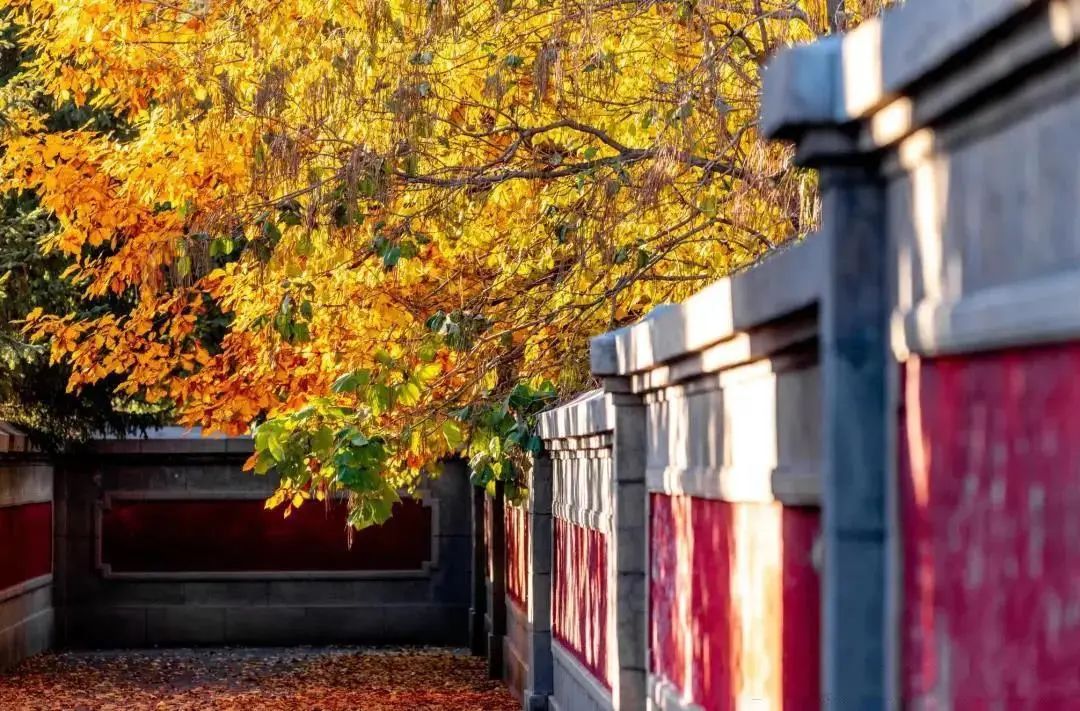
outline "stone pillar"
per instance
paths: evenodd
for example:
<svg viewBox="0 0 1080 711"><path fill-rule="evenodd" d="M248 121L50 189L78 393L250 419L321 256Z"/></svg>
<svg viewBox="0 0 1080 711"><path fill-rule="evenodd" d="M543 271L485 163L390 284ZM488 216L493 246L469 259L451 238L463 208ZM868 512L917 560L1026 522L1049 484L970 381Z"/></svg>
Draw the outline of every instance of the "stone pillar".
<svg viewBox="0 0 1080 711"><path fill-rule="evenodd" d="M615 419L613 435L613 555L609 557L612 623L615 630L616 677L612 686L613 708L625 711L645 709L647 693L647 547L646 524L647 494L645 476L646 449L645 408L640 398L629 392L629 383L621 379L607 379L605 385L614 405Z"/></svg>
<svg viewBox="0 0 1080 711"><path fill-rule="evenodd" d="M505 498L503 482L495 482L495 494L491 499L491 508L489 524L490 539L488 543L491 557L491 574L487 590L488 630L487 643L488 672L491 679L502 679L504 670L504 650L503 643L506 631L506 550L505 527Z"/></svg>
<svg viewBox="0 0 1080 711"><path fill-rule="evenodd" d="M474 656L485 656L487 644L485 619L487 608L487 542L485 532L485 491L478 487L472 487L472 575L471 602L469 617L470 650Z"/></svg>
<svg viewBox="0 0 1080 711"><path fill-rule="evenodd" d="M823 689L825 708L839 711L885 709L887 559L885 503L887 467L888 318L886 272L888 253L885 240L883 183L871 167L823 169L821 177L827 276L821 316L821 357L824 388L823 507L824 566L822 579L824 666Z"/></svg>
<svg viewBox="0 0 1080 711"><path fill-rule="evenodd" d="M553 471L551 458L546 451L535 456L529 483L529 501L528 510L530 535L527 586L528 584L529 665L525 682L523 707L525 711L545 711L548 707L548 700L553 691L553 663L551 647L552 632L551 625L552 563L553 536L552 525Z"/></svg>
<svg viewBox="0 0 1080 711"><path fill-rule="evenodd" d="M888 647L895 638L885 610L895 572L888 564L890 535L885 506L891 449L889 319L889 251L886 224L886 192L879 152L866 142L862 127L847 111L862 98L844 80L855 68L844 65L843 40L831 38L781 54L767 70L762 115L763 130L770 136L795 141L797 163L820 169L822 239L825 245L825 286L820 308L820 342L823 385L823 464L822 677L823 709L830 711L876 711L888 708ZM874 22L862 35L872 45ZM859 68L874 73L869 59Z"/></svg>

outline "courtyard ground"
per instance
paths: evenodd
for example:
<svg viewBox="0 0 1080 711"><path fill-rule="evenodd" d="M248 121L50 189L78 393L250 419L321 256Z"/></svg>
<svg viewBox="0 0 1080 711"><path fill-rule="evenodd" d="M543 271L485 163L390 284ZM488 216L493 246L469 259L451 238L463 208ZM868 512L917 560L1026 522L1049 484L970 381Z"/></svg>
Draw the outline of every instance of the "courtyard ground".
<svg viewBox="0 0 1080 711"><path fill-rule="evenodd" d="M7 711L140 711L149 709L188 711L235 710L250 711L375 711L437 709L499 711L519 708L501 683L487 679L485 661L460 650L336 648L234 649L125 650L114 652L71 652L41 655L0 676L0 709Z"/></svg>

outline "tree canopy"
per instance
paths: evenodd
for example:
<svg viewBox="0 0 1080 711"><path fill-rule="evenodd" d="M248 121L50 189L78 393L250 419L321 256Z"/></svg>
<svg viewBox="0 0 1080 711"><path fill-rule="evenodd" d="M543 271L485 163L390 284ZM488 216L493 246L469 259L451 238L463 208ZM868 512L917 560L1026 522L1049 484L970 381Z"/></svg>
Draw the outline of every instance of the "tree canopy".
<svg viewBox="0 0 1080 711"><path fill-rule="evenodd" d="M588 337L633 321L659 303L676 301L813 228L816 218L815 176L792 166L787 149L763 142L755 131L762 64L778 47L829 31L825 0L212 0L10 0L11 20L30 56L0 92L4 154L0 160L0 187L16 195L30 194L56 224L40 241L82 295L79 310L45 304L28 313L24 329L69 368L73 392L108 381L116 396L170 409L180 423L238 434L257 426L254 471L280 470L281 488L270 503L290 507L346 490L358 526L385 519L397 491L455 451L468 453L478 485L499 479L515 486L536 440L531 421L542 407L588 385ZM124 129L88 123L64 131L50 128L47 107L68 103L117 117Z"/></svg>
<svg viewBox="0 0 1080 711"><path fill-rule="evenodd" d="M48 348L42 344L29 344L20 330L19 320L36 307L56 313L77 313L88 316L113 307L126 308L115 299L93 305L83 303L78 287L60 277L68 262L58 251L43 253L39 243L57 228L56 220L39 205L34 193L11 191L0 195L0 419L15 424L27 431L38 446L49 451L71 446L98 434L123 435L163 422L168 412L158 407L145 407L132 399L115 397L116 375L72 393L66 387L72 369L65 363L48 363ZM71 102L53 103L38 95L36 107L44 115L44 130L63 131L92 123L98 130L114 130L119 126L108 114L77 107ZM11 82L21 80L20 67L30 56L19 43L13 25L0 26L0 95Z"/></svg>

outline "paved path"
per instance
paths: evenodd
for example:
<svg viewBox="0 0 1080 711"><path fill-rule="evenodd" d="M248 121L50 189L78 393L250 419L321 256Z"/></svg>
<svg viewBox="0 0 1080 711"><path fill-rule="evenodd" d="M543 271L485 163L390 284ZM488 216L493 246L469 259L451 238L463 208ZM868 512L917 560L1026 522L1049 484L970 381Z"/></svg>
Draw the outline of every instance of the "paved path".
<svg viewBox="0 0 1080 711"><path fill-rule="evenodd" d="M500 711L519 708L500 683L486 679L485 662L459 650L429 649L383 650L356 648L236 649L190 649L108 652L74 652L43 655L27 661L8 674L0 675L0 708L4 711L140 711L145 709L191 711L231 710L244 711L374 711L433 709Z"/></svg>

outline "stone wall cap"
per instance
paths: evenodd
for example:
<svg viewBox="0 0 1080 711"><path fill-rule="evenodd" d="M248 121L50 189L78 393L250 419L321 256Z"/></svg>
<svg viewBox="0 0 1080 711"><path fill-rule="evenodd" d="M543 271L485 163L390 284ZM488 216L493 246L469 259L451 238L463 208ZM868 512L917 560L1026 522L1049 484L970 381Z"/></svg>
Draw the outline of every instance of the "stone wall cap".
<svg viewBox="0 0 1080 711"><path fill-rule="evenodd" d="M13 425L5 421L0 421L0 454L15 454L30 453L36 451L30 443L28 438L24 432Z"/></svg>
<svg viewBox="0 0 1080 711"><path fill-rule="evenodd" d="M664 363L693 354L742 332L812 306L819 301L824 285L825 270L823 241L817 235L811 235L796 245L774 253L757 266L712 284L680 304L657 308L636 324L594 338L591 343L591 366L595 375L603 377L628 376L655 368Z"/></svg>
<svg viewBox="0 0 1080 711"><path fill-rule="evenodd" d="M199 427L166 426L147 430L145 434L121 438L112 436L95 439L91 444L92 450L104 454L215 454L226 453L235 454L250 453L253 449L253 438L247 435L231 436L215 432L205 432Z"/></svg>
<svg viewBox="0 0 1080 711"><path fill-rule="evenodd" d="M541 438L548 441L576 437L583 437L611 431L614 427L614 404L611 396L600 389L584 393L573 400L555 408L542 412L539 416L538 430Z"/></svg>
<svg viewBox="0 0 1080 711"><path fill-rule="evenodd" d="M827 37L810 44L789 48L775 57L764 71L761 130L770 138L794 139L808 129L822 125L842 126L865 118L907 90L913 84L968 50L992 31L1004 25L1027 9L1046 0L908 0L905 4L890 10L841 37Z"/></svg>

